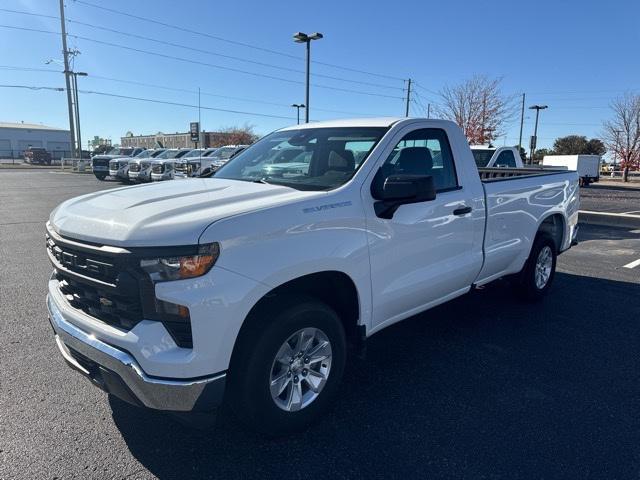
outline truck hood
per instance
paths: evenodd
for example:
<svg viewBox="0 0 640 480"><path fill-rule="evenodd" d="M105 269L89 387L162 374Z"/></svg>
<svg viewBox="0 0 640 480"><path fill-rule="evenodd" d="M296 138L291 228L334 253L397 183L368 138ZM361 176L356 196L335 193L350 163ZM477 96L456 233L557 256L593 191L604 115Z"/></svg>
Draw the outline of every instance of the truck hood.
<svg viewBox="0 0 640 480"><path fill-rule="evenodd" d="M84 195L63 202L50 215L51 225L58 234L74 239L100 244L126 247L188 245L197 244L200 236L207 226L220 219L244 213L318 196L326 193L299 191L288 187L232 180L210 178L165 182L148 185L131 186Z"/></svg>

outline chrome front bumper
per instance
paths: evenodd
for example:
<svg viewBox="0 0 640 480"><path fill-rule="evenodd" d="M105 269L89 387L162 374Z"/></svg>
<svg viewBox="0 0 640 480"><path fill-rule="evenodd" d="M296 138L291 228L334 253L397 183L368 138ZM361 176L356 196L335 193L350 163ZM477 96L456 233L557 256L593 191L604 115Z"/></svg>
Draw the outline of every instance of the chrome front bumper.
<svg viewBox="0 0 640 480"><path fill-rule="evenodd" d="M49 295L47 301L50 320L54 330L56 343L64 359L71 367L85 375L97 386L131 403L154 409L172 411L208 411L220 405L223 399L226 380L226 373L194 379L167 379L148 376L130 354L101 341L65 320L64 315Z"/></svg>

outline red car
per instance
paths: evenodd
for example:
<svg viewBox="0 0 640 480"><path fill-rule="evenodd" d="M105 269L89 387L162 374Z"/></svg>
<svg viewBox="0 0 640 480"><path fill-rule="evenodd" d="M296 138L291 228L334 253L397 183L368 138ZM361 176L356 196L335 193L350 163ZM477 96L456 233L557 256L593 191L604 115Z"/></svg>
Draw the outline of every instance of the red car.
<svg viewBox="0 0 640 480"><path fill-rule="evenodd" d="M44 164L51 165L52 157L50 153L43 148L32 147L28 147L24 152L24 158L27 163L36 164Z"/></svg>

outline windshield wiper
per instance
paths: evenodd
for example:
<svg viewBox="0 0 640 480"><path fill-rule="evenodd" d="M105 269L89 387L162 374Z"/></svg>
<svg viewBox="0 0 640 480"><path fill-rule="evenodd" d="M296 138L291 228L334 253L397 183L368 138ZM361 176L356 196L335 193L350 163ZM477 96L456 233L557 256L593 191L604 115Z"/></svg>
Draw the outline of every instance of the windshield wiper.
<svg viewBox="0 0 640 480"><path fill-rule="evenodd" d="M265 180L266 176L265 178L257 178L252 180L253 183L269 184L270 183Z"/></svg>

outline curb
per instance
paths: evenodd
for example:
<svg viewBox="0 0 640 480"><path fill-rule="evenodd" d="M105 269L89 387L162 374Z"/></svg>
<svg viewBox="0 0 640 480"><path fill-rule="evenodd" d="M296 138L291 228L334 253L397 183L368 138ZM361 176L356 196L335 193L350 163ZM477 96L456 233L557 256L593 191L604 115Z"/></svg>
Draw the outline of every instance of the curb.
<svg viewBox="0 0 640 480"><path fill-rule="evenodd" d="M640 229L640 215L623 214L619 213L601 212L579 210L579 222L594 225L615 227L632 228Z"/></svg>

